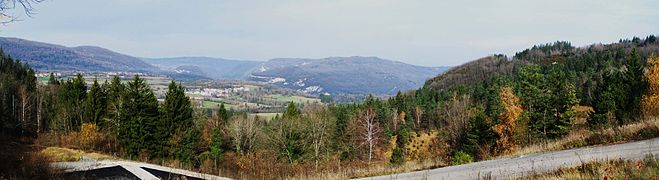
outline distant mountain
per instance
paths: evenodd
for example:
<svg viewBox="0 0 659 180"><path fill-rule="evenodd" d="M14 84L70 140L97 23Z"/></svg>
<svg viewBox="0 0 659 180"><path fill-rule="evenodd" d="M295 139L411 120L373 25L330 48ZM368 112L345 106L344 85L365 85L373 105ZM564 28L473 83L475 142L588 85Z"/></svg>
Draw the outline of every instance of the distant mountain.
<svg viewBox="0 0 659 180"><path fill-rule="evenodd" d="M146 58L138 58L99 47L89 46L69 47L15 38L6 38L0 37L0 47L5 52L15 58L27 63L37 70L42 71L63 71L114 72L118 71L147 72L167 75L177 79L185 79L250 80L292 89L313 94L329 93L334 94L354 94L363 95L367 94L386 95L394 94L399 91L404 91L421 87L427 79L433 77L446 70L448 67L422 67L374 57L334 57L319 59L285 58L273 59L265 62L202 57Z"/></svg>
<svg viewBox="0 0 659 180"><path fill-rule="evenodd" d="M328 93L333 94L337 93L342 94L363 94L392 95L399 91L403 91L421 87L427 79L436 76L447 69L449 67L425 67L406 64L401 62L382 59L375 57L366 57L355 56L351 57L333 57L321 59L311 59L289 58L272 59L262 64L253 71L249 79L255 81L267 83L298 90L313 94Z"/></svg>
<svg viewBox="0 0 659 180"><path fill-rule="evenodd" d="M46 71L120 71L143 72L157 72L158 68L146 63L138 58L118 53L104 48L91 46L67 47L59 45L38 42L15 38L0 37L0 47L6 53L28 64L37 70Z"/></svg>
<svg viewBox="0 0 659 180"><path fill-rule="evenodd" d="M247 79L252 71L262 63L257 61L237 60L233 60L217 58L201 57L175 57L173 58L145 58L144 61L166 71L174 72L178 74L192 74L220 80L242 80Z"/></svg>

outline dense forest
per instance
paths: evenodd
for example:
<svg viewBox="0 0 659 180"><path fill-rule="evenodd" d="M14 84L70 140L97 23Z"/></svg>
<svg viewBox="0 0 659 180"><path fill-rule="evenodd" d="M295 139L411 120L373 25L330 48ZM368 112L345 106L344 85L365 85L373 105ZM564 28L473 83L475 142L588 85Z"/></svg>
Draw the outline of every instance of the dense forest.
<svg viewBox="0 0 659 180"><path fill-rule="evenodd" d="M289 104L283 115L270 119L263 119L240 112L229 112L223 108L211 112L194 108L181 85L172 80L164 100L159 102L146 82L138 76L124 83L117 76L110 82L96 82L89 86L81 76L71 79L59 80L52 75L46 84L38 84L32 70L26 65L2 53L0 64L0 93L2 133L17 136L37 136L49 145L101 152L129 159L134 159L239 178L282 178L294 176L310 177L317 173L341 172L346 177L358 176L357 169L378 165L393 167L403 166L409 162L431 161L437 166L465 163L513 153L521 148L562 138L579 129L594 131L655 119L659 113L659 50L659 43L653 35L606 45L598 44L577 48L565 41L536 46L518 53L514 56L494 55L456 67L441 75L427 81L424 88L399 94L388 99L368 98L363 103L347 104ZM639 136L659 137L656 125Z"/></svg>

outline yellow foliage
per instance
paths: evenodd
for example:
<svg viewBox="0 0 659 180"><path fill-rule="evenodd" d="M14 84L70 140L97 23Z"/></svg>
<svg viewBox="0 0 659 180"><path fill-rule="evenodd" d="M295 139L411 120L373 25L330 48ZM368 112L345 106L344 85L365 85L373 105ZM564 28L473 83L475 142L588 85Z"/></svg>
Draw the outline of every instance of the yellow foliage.
<svg viewBox="0 0 659 180"><path fill-rule="evenodd" d="M521 114L523 110L520 106L518 97L515 96L512 87L501 87L499 95L504 107L504 111L499 117L500 123L494 126L493 130L499 137L496 142L497 147L496 148L497 153L508 153L512 151L517 147L513 139L513 136L515 132L516 122L517 119Z"/></svg>
<svg viewBox="0 0 659 180"><path fill-rule="evenodd" d="M659 56L655 56L648 59L649 67L646 72L646 76L648 80L648 89L647 93L643 97L641 104L643 109L645 117L654 117L659 116Z"/></svg>
<svg viewBox="0 0 659 180"><path fill-rule="evenodd" d="M384 157L383 161L389 161L391 159L393 152L393 148L394 150L397 146L397 142L396 144L397 138L397 136L392 136L392 138L388 141L389 145L387 149L386 150L383 155Z"/></svg>
<svg viewBox="0 0 659 180"><path fill-rule="evenodd" d="M96 124L90 123L83 123L81 127L80 134L79 133L80 144L81 146L86 148L93 149L96 143L100 138L100 134L98 131Z"/></svg>
<svg viewBox="0 0 659 180"><path fill-rule="evenodd" d="M409 141L405 144L406 156L406 160L420 159L427 158L433 156L433 152L431 152L432 147L431 147L434 140L437 139L438 133L437 131L433 131L426 133L418 132L412 132L408 135L410 136Z"/></svg>

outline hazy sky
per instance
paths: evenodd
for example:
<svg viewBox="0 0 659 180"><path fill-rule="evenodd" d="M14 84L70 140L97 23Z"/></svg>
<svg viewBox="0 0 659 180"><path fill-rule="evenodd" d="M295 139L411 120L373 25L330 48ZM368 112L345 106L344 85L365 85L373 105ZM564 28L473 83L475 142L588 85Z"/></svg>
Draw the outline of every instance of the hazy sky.
<svg viewBox="0 0 659 180"><path fill-rule="evenodd" d="M558 0L546 1L524 0L463 0L453 1L431 0L49 0L36 6L38 13L34 18L27 18L0 28L0 36L16 37L70 46L95 45L139 57L206 56L234 59L263 60L281 57L294 57L317 58L332 56L376 56L418 65L434 66L459 64L495 53L512 54L530 46L560 40L567 40L578 46L601 42L606 43L614 42L621 38L642 37L659 32L659 3L655 0Z"/></svg>

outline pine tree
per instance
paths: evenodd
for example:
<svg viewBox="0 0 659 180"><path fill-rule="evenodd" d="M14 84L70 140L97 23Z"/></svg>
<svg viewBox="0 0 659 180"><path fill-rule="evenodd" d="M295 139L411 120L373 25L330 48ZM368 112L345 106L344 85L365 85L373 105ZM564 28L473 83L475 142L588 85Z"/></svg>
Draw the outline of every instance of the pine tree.
<svg viewBox="0 0 659 180"><path fill-rule="evenodd" d="M121 109L123 105L123 97L125 93L126 86L123 84L118 76L113 76L113 77L109 85L107 85L107 109L106 116L109 121L106 125L108 129L112 129L116 132L117 128L119 125L119 121L121 113Z"/></svg>
<svg viewBox="0 0 659 180"><path fill-rule="evenodd" d="M221 146L221 137L219 128L213 128L211 134L212 132L210 148L210 152L212 156L216 166L217 166L217 164L220 159L222 151Z"/></svg>
<svg viewBox="0 0 659 180"><path fill-rule="evenodd" d="M301 114L299 110L296 106L294 102L290 101L287 107L287 109L284 113L282 117L285 119L290 119L299 117L300 113Z"/></svg>
<svg viewBox="0 0 659 180"><path fill-rule="evenodd" d="M97 80L95 79L91 88L87 95L85 102L85 113L83 123L90 123L97 124L98 127L103 128L104 126L103 118L105 117L107 102L107 97L105 90L99 85Z"/></svg>
<svg viewBox="0 0 659 180"><path fill-rule="evenodd" d="M122 104L120 111L120 125L119 129L118 140L126 152L126 154L134 156L141 152L149 152L151 157L156 157L163 154L164 149L160 146L163 139L158 139L158 126L159 113L157 100L149 85L136 74L132 81L128 82L125 93L122 97Z"/></svg>
<svg viewBox="0 0 659 180"><path fill-rule="evenodd" d="M192 110L191 103L189 99L185 94L183 86L172 81L171 82L168 87L168 91L166 94L165 100L162 106L162 117L158 126L158 135L157 135L159 139L168 139L174 134L178 132L182 134L189 134L186 132L194 129L193 123ZM171 145L167 145L167 148L178 148L176 147L187 148L184 146L176 146L176 143ZM171 152L178 152L183 150L172 149Z"/></svg>
<svg viewBox="0 0 659 180"><path fill-rule="evenodd" d="M224 103L221 103L218 111L218 115L222 124L228 124L228 119L229 121L230 116L229 112L226 109Z"/></svg>
<svg viewBox="0 0 659 180"><path fill-rule="evenodd" d="M56 77L55 77L53 73L50 73L48 83L50 85L59 85L60 83Z"/></svg>
<svg viewBox="0 0 659 180"><path fill-rule="evenodd" d="M198 154L197 150L200 140L201 135L200 134L199 130L196 129L198 128L192 127L183 134L182 142L181 143L181 147L177 152L177 156L184 164L189 165L190 165L196 162L196 155Z"/></svg>
<svg viewBox="0 0 659 180"><path fill-rule="evenodd" d="M74 119L73 117L72 127L77 130L82 123L84 114L84 109L83 105L87 95L87 89L84 78L78 73L75 78L71 82L71 84L69 93L71 93L69 97L71 103L67 105L73 109L73 113Z"/></svg>
<svg viewBox="0 0 659 180"><path fill-rule="evenodd" d="M637 52L636 49L632 49L631 57L630 57L627 68L626 76L628 91L626 94L629 98L622 108L626 113L625 120L631 120L638 119L641 114L641 108L640 106L642 97L645 92L647 88L647 81L643 71L643 66L641 60L641 58Z"/></svg>
<svg viewBox="0 0 659 180"><path fill-rule="evenodd" d="M84 114L84 102L86 98L86 93L87 88L84 80L81 74L77 74L74 79L70 79L60 84L58 91L58 98L59 102L57 106L58 112L55 122L53 124L56 129L62 130L66 132L77 130L79 129L82 123Z"/></svg>

